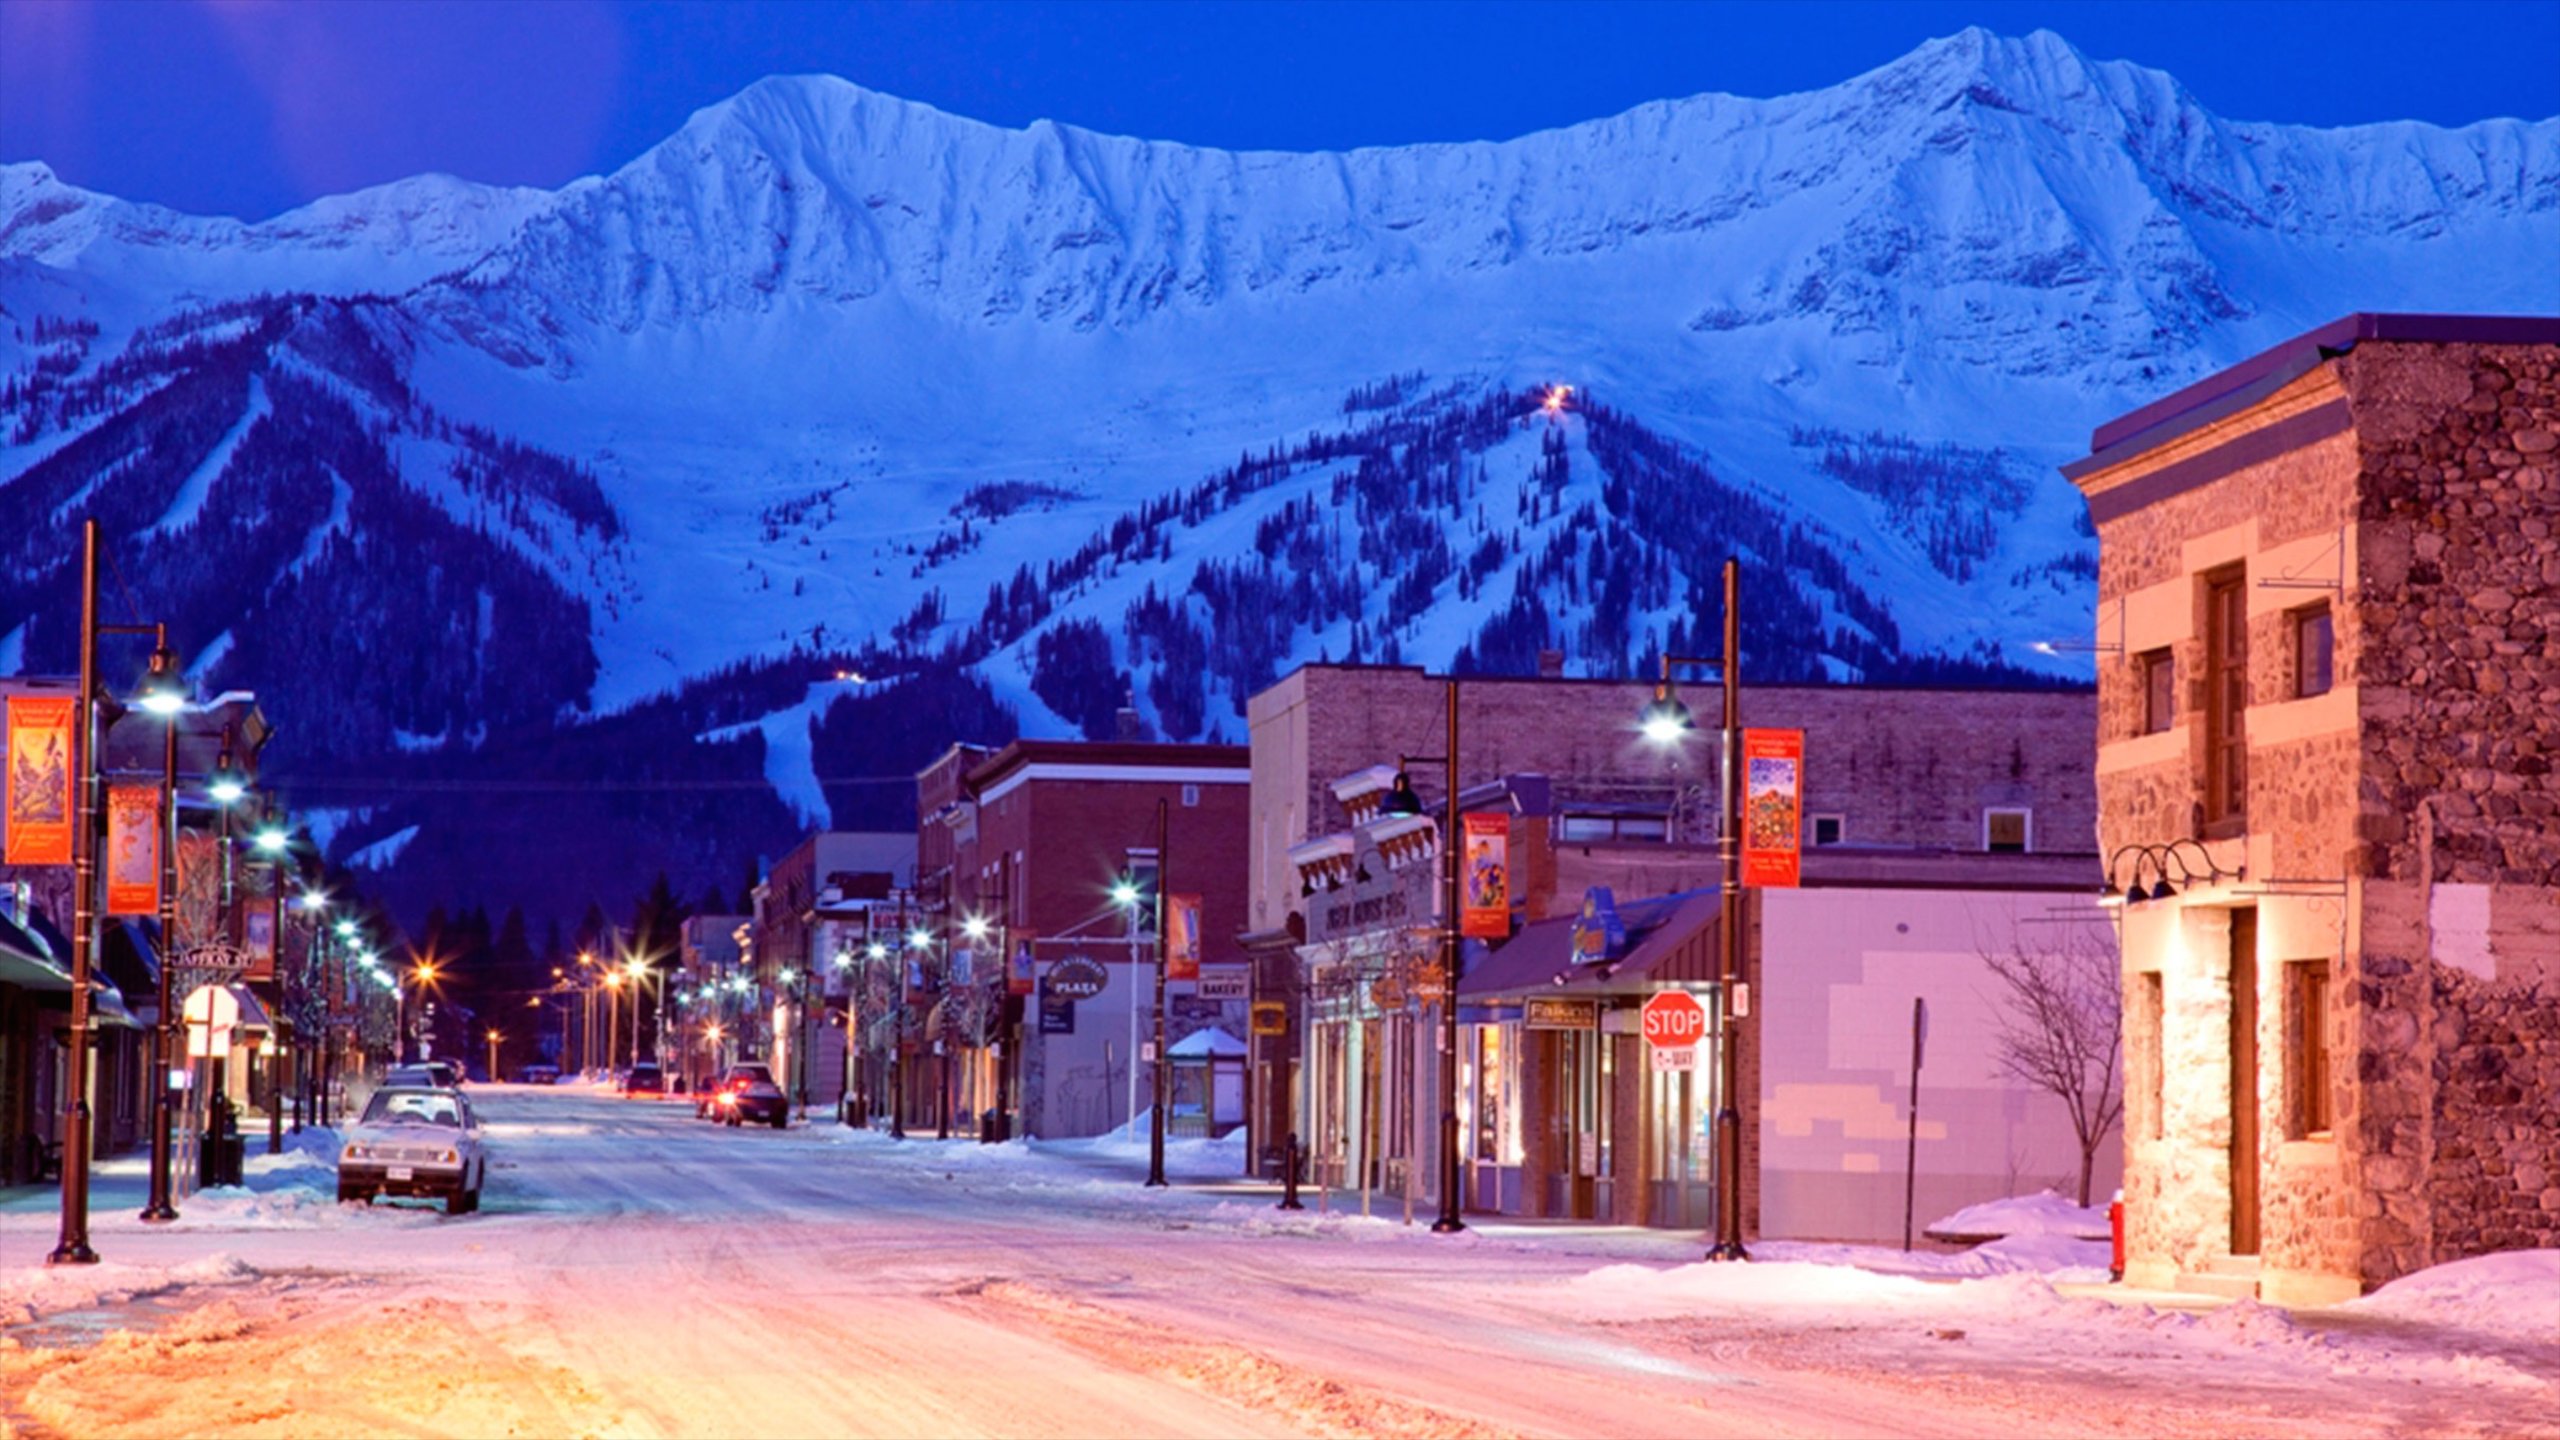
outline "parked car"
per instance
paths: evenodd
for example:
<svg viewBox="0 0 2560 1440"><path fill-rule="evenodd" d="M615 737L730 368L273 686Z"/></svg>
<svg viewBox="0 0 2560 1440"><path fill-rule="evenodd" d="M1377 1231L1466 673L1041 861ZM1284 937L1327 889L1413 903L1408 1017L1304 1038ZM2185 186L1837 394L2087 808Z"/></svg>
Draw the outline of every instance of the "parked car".
<svg viewBox="0 0 2560 1440"><path fill-rule="evenodd" d="M377 1195L443 1199L448 1214L464 1214L478 1209L486 1176L486 1159L479 1126L467 1098L451 1087L389 1086L376 1090L357 1124L348 1132L338 1160L337 1199L370 1204Z"/></svg>
<svg viewBox="0 0 2560 1440"><path fill-rule="evenodd" d="M634 1063L623 1075L620 1090L626 1096L663 1096L666 1092L665 1078L659 1065L648 1062Z"/></svg>
<svg viewBox="0 0 2560 1440"><path fill-rule="evenodd" d="M531 1064L521 1068L518 1078L519 1083L530 1085L557 1085L561 1073L558 1066L547 1064Z"/></svg>
<svg viewBox="0 0 2560 1440"><path fill-rule="evenodd" d="M451 1061L426 1061L392 1066L386 1073L382 1088L409 1087L459 1089L462 1081L461 1069Z"/></svg>

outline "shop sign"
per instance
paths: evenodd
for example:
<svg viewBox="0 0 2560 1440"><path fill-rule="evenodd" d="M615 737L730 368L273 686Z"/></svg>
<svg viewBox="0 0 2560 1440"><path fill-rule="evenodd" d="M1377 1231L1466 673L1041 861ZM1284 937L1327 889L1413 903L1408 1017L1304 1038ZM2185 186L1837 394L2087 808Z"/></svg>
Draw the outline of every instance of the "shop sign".
<svg viewBox="0 0 2560 1440"><path fill-rule="evenodd" d="M1596 999L1532 995L1523 999L1522 1020L1524 1028L1532 1030L1591 1030L1597 1023L1598 1008Z"/></svg>
<svg viewBox="0 0 2560 1440"><path fill-rule="evenodd" d="M1278 1001L1260 1001L1252 1004L1251 1017L1252 1033L1258 1036L1280 1036L1287 1031L1287 1012L1285 1003Z"/></svg>
<svg viewBox="0 0 2560 1440"><path fill-rule="evenodd" d="M1072 955L1051 966L1044 977L1042 986L1044 995L1070 1001L1094 998L1102 993L1108 982L1107 973L1101 965L1084 955Z"/></svg>
<svg viewBox="0 0 2560 1440"><path fill-rule="evenodd" d="M1583 965L1600 963L1622 953L1628 944L1625 927L1614 903L1613 891L1607 886L1594 886L1587 891L1572 933L1572 958L1574 963Z"/></svg>
<svg viewBox="0 0 2560 1440"><path fill-rule="evenodd" d="M72 862L72 775L77 699L11 695L7 703L5 844L0 851L10 865L66 865Z"/></svg>
<svg viewBox="0 0 2560 1440"><path fill-rule="evenodd" d="M1039 1033L1046 1035L1071 1035L1075 1033L1075 1001L1045 994L1040 997L1038 1008Z"/></svg>
<svg viewBox="0 0 2560 1440"><path fill-rule="evenodd" d="M1507 861L1509 822L1507 815L1497 814L1469 814L1462 817L1462 831L1464 840L1461 909L1461 933L1468 938L1506 939L1510 932L1510 892Z"/></svg>
<svg viewBox="0 0 2560 1440"><path fill-rule="evenodd" d="M161 873L161 838L160 797L157 785L110 785L107 795L106 913L111 916L151 916L158 911Z"/></svg>
<svg viewBox="0 0 2560 1440"><path fill-rule="evenodd" d="M1203 1000L1247 1000L1250 994L1250 974L1248 966L1221 965L1200 968L1195 994Z"/></svg>
<svg viewBox="0 0 2560 1440"><path fill-rule="evenodd" d="M1803 767L1803 734L1801 730L1747 729L1742 733L1745 786L1742 821L1742 884L1757 887L1792 888L1799 884Z"/></svg>

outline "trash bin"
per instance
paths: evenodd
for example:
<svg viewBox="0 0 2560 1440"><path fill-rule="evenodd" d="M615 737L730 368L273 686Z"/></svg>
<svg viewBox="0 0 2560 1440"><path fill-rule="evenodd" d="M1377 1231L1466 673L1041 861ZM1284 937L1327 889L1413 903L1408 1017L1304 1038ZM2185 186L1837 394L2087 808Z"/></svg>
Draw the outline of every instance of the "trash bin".
<svg viewBox="0 0 2560 1440"><path fill-rule="evenodd" d="M244 1184L245 1166L245 1142L237 1128L236 1110L228 1103L227 1097L217 1094L211 1103L206 1130L199 1136L199 1188Z"/></svg>

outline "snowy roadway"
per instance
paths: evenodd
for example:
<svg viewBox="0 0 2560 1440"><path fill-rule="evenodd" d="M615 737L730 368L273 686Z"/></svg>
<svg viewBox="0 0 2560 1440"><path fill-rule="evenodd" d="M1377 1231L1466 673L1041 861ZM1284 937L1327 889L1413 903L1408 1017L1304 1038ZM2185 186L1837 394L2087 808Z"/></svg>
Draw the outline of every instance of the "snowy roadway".
<svg viewBox="0 0 2560 1440"><path fill-rule="evenodd" d="M105 1265L50 1271L51 1195L19 1191L0 1212L0 1435L492 1435L1159 1435L2560 1435L2560 1330L2515 1319L2560 1291L2560 1257L2545 1252L2413 1299L2300 1318L2248 1304L2201 1315L2090 1298L2031 1274L1923 1280L1826 1263L1836 1252L1768 1244L1752 1267L1698 1267L1678 1235L1485 1223L1452 1240L1382 1217L1275 1213L1266 1194L1187 1183L1231 1167L1232 1148L1183 1146L1173 1191L1140 1192L1129 1147L947 1144L838 1129L726 1130L693 1120L690 1104L624 1101L586 1091L477 1088L496 1160L484 1213L452 1219L419 1207L334 1205L317 1157L253 1161L253 1187L190 1197L176 1226L140 1227L135 1167L108 1166L93 1233Z"/></svg>

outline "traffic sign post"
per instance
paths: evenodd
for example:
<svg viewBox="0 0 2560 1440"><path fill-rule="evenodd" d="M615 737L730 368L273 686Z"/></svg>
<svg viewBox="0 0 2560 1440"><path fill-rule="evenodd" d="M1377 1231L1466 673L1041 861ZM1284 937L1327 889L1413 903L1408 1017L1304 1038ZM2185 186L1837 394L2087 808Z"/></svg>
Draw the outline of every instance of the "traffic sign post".
<svg viewBox="0 0 2560 1440"><path fill-rule="evenodd" d="M1641 1010L1641 1030L1647 1047L1652 1072L1688 1071L1697 1068L1698 1046L1706 1034L1709 1018L1706 1008L1692 995L1684 991L1661 991L1648 998Z"/></svg>

